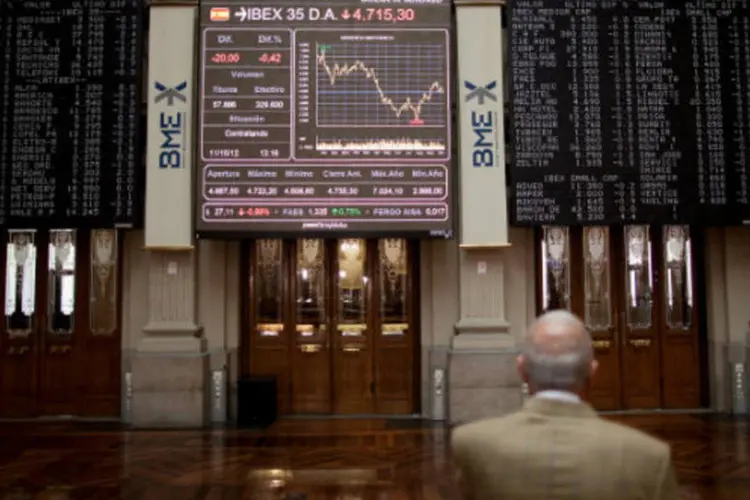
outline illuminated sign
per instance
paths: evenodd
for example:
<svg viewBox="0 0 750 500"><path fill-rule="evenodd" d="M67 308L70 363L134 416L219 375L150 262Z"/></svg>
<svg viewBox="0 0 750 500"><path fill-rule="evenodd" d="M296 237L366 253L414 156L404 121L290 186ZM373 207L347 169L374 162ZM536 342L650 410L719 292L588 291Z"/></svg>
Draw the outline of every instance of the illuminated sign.
<svg viewBox="0 0 750 500"><path fill-rule="evenodd" d="M201 17L200 133L196 229L200 232L409 234L451 237L453 232L451 145L450 30L452 18L450 1L409 4L375 9L364 0L305 2L304 7L290 2L265 0L249 8L246 2L202 2Z"/></svg>

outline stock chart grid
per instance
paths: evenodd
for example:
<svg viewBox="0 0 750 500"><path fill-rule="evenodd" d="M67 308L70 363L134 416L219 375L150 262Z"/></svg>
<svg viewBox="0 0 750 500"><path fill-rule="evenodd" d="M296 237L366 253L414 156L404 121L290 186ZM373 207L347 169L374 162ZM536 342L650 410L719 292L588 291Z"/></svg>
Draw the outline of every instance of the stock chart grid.
<svg viewBox="0 0 750 500"><path fill-rule="evenodd" d="M390 37L393 41L373 40L359 40L328 42L318 40L315 44L316 76L316 126L321 127L360 127L410 127L445 128L446 115L446 89L445 76L447 72L446 32L436 29L406 43L395 36ZM340 40L346 38L339 34Z"/></svg>

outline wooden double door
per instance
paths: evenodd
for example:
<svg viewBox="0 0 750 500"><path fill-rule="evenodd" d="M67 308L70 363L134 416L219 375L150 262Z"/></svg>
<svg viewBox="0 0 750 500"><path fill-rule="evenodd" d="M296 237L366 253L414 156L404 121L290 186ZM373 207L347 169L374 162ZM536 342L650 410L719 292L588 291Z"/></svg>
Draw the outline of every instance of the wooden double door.
<svg viewBox="0 0 750 500"><path fill-rule="evenodd" d="M540 309L570 309L583 319L593 336L595 353L600 367L585 397L599 410L670 409L698 408L702 405L703 359L701 347L698 290L703 289L698 284L702 276L702 258L695 256L703 247L693 236L688 226L670 226L656 227L633 225L624 227L544 228L540 235Z"/></svg>
<svg viewBox="0 0 750 500"><path fill-rule="evenodd" d="M243 343L245 350L243 372L252 375L275 376L277 380L279 413L284 414L410 414L417 411L417 326L415 310L416 276L415 245L406 239L344 239L340 240L302 239L291 241L264 239L251 242L246 252L249 274L246 298L248 325Z"/></svg>
<svg viewBox="0 0 750 500"><path fill-rule="evenodd" d="M113 230L82 231L78 230L10 230L0 236L0 273L3 285L0 289L0 299L5 306L0 335L0 417L15 418L67 415L89 417L118 417L120 412L120 298L119 289L120 257L117 232Z"/></svg>

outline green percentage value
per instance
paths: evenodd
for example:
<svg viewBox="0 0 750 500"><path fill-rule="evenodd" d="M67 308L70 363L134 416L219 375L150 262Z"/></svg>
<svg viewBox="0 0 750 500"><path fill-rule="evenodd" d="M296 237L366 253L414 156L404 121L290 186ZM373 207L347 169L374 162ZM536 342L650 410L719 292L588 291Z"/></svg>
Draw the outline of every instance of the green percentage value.
<svg viewBox="0 0 750 500"><path fill-rule="evenodd" d="M332 207L331 210L331 215L335 216L344 217L354 217L362 215L362 211L360 208L344 207Z"/></svg>

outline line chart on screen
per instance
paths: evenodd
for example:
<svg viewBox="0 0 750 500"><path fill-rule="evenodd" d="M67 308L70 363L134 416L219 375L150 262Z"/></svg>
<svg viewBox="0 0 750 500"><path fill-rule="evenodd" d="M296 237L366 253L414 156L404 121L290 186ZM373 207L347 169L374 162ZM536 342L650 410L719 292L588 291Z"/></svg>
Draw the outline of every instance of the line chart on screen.
<svg viewBox="0 0 750 500"><path fill-rule="evenodd" d="M425 30L419 33L396 31L388 34L356 35L309 30L300 30L297 35L299 41L310 47L311 77L314 88L314 123L318 133L315 139L315 150L321 153L384 151L438 154L444 154L447 147L445 132L449 118L448 57L447 33L443 30ZM342 135L335 131L346 131Z"/></svg>

